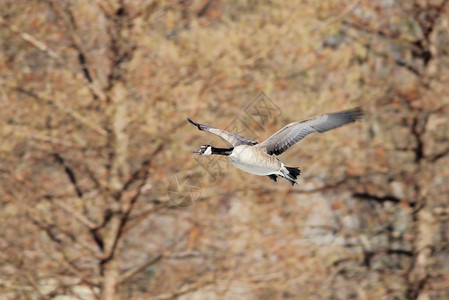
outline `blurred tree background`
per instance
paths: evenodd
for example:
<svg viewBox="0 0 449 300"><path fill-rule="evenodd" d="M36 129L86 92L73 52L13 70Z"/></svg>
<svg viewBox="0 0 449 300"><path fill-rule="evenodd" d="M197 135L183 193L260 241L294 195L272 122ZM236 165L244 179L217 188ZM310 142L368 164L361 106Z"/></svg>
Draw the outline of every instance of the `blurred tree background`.
<svg viewBox="0 0 449 300"><path fill-rule="evenodd" d="M0 299L421 299L449 299L449 114L449 8L446 0L223 1L219 0L166 1L122 0L102 1L2 0L0 16ZM224 145L219 139L198 132L185 118L231 130L262 140L287 123L360 105L367 112L364 121L324 134L311 136L282 156L284 162L302 169L298 187L247 174L229 165L223 157L212 160L191 155L202 144Z"/></svg>

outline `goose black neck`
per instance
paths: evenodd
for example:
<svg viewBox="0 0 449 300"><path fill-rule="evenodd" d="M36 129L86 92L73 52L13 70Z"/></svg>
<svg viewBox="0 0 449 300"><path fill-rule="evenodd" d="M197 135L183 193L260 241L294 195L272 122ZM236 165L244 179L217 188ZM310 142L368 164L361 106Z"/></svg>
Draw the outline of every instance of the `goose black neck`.
<svg viewBox="0 0 449 300"><path fill-rule="evenodd" d="M234 148L219 148L211 147L211 150L212 154L218 155L222 155L229 156L232 152Z"/></svg>

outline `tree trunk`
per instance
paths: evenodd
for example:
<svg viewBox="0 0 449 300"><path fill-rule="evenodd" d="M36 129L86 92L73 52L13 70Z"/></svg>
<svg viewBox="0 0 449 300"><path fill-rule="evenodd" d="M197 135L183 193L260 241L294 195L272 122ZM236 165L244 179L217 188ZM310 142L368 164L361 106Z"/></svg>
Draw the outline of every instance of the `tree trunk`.
<svg viewBox="0 0 449 300"><path fill-rule="evenodd" d="M101 262L100 267L100 271L102 276L101 297L102 300L112 300L116 299L116 289L118 288L119 272L119 262L117 252L117 244L120 237L121 223L119 215L114 215L111 220L109 225L106 229L106 233L104 239L104 248L105 260ZM116 206L115 211L119 210ZM112 204L119 205L118 203L114 203ZM113 207L114 205L110 206Z"/></svg>
<svg viewBox="0 0 449 300"><path fill-rule="evenodd" d="M430 298L425 287L428 276L428 262L432 253L433 241L433 235L435 231L434 224L434 219L432 214L426 206L418 212L416 230L415 250L417 254L413 270L412 270L410 278L409 298L421 300L429 300Z"/></svg>
<svg viewBox="0 0 449 300"><path fill-rule="evenodd" d="M118 298L116 294L117 284L119 276L119 274L116 261L115 259L111 259L110 261L106 262L103 266L103 280L101 290L101 299L104 300L113 300L118 299Z"/></svg>

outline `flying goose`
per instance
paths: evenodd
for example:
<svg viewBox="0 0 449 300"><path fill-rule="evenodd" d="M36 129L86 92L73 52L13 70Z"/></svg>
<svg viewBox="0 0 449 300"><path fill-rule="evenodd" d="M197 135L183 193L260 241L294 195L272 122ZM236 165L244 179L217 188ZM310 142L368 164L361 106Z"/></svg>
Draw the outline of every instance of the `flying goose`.
<svg viewBox="0 0 449 300"><path fill-rule="evenodd" d="M349 110L316 116L303 121L296 122L288 124L261 143L233 133L206 125L197 123L188 118L186 119L201 131L205 131L217 135L232 147L230 148L217 148L210 145L202 145L198 150L192 153L200 155L223 155L228 156L231 162L237 167L249 173L262 176L267 176L272 180L276 182L278 176L284 178L294 185L298 176L300 175L300 169L296 167L287 167L276 157L284 152L311 133L318 132L322 133L349 123L354 122L363 116L363 111L359 108L354 108Z"/></svg>

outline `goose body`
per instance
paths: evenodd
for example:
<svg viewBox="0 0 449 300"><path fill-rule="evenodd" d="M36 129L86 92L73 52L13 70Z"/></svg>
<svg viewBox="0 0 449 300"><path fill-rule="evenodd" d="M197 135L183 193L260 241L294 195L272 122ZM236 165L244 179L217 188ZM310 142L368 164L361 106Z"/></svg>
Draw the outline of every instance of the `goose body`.
<svg viewBox="0 0 449 300"><path fill-rule="evenodd" d="M242 170L252 174L259 175L268 175L278 173L282 169L283 165L277 157L272 155L268 155L266 151L261 148L247 145L241 145L234 147L232 153L228 156L233 165Z"/></svg>
<svg viewBox="0 0 449 300"><path fill-rule="evenodd" d="M194 153L200 155L223 155L228 156L233 165L242 170L252 174L263 176L268 176L272 181L277 181L277 176L284 178L294 185L298 176L300 175L300 169L295 167L287 167L278 159L277 155L281 154L308 135L314 132L324 132L344 125L355 121L363 115L362 109L356 108L350 110L317 116L303 121L291 123L285 126L261 143L233 133L206 125L200 124L188 119L191 124L196 126L199 130L209 132L220 137L232 147L230 148L217 148L210 145L203 145Z"/></svg>

